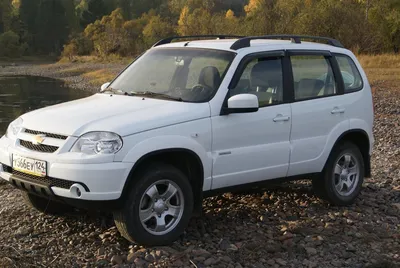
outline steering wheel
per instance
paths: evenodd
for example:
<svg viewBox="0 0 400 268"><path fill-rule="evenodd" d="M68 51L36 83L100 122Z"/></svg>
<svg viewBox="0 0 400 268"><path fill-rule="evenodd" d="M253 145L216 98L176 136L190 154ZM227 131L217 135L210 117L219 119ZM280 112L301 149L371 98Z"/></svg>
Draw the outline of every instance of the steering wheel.
<svg viewBox="0 0 400 268"><path fill-rule="evenodd" d="M197 84L195 85L191 88L191 92L196 93L202 94L207 92L205 91L211 92L214 90L210 87L206 85L201 84Z"/></svg>

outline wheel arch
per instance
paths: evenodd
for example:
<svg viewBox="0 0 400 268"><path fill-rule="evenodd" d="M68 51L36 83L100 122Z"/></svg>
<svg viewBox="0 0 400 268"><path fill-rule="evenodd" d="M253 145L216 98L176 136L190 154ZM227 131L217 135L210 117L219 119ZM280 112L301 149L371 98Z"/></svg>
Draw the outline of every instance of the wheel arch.
<svg viewBox="0 0 400 268"><path fill-rule="evenodd" d="M135 181L135 176L142 170L147 167L151 163L159 162L171 165L182 171L188 178L191 185L194 198L194 214L200 214L202 207L204 176L204 165L199 155L195 152L189 149L183 148L168 148L166 149L162 149L150 152L142 156L136 161L131 170L124 185L121 196L122 200L125 200L127 194Z"/></svg>
<svg viewBox="0 0 400 268"><path fill-rule="evenodd" d="M336 141L333 146L331 150L332 151L339 144L344 141L347 141L351 142L356 145L359 149L363 157L365 173L365 177L371 177L371 173L370 152L370 142L369 137L366 131L362 129L351 129L341 134Z"/></svg>

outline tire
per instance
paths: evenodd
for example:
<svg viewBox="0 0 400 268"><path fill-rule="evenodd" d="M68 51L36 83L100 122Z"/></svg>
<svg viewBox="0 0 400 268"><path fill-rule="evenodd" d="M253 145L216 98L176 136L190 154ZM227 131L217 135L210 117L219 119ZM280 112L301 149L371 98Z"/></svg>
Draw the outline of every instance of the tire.
<svg viewBox="0 0 400 268"><path fill-rule="evenodd" d="M342 142L333 149L323 170L321 176L314 178L312 182L314 191L318 197L326 200L334 205L343 206L347 206L353 204L361 190L364 179L364 161L361 152L357 146L350 142Z"/></svg>
<svg viewBox="0 0 400 268"><path fill-rule="evenodd" d="M71 212L75 209L73 207L63 203L44 198L38 196L24 191L22 195L24 200L26 204L45 214L56 215L64 214L65 213Z"/></svg>
<svg viewBox="0 0 400 268"><path fill-rule="evenodd" d="M192 215L194 201L191 186L187 177L178 169L169 165L158 163L150 166L142 171L134 178L135 182L130 188L123 208L113 213L115 223L122 236L131 242L135 242L142 245L149 246L167 245L178 239L187 226ZM166 227L163 228L163 222ZM172 193L176 190L175 194Z"/></svg>

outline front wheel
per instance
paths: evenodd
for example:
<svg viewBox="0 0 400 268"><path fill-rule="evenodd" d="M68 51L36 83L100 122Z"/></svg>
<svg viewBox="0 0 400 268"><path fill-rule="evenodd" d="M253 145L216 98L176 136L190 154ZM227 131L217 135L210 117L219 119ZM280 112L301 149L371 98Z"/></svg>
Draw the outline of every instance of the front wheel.
<svg viewBox="0 0 400 268"><path fill-rule="evenodd" d="M355 200L360 193L364 178L364 163L362 155L358 147L349 142L343 142L334 148L327 162L322 175L313 179L313 187L318 196L323 198L335 205L345 206L353 204Z"/></svg>
<svg viewBox="0 0 400 268"><path fill-rule="evenodd" d="M137 180L129 191L125 205L121 210L114 212L114 218L116 225L122 236L132 242L136 242L140 244L150 246L170 244L177 239L184 231L190 219L193 208L193 196L191 186L187 177L179 170L172 166L163 164L155 164L154 166L150 166L133 179Z"/></svg>

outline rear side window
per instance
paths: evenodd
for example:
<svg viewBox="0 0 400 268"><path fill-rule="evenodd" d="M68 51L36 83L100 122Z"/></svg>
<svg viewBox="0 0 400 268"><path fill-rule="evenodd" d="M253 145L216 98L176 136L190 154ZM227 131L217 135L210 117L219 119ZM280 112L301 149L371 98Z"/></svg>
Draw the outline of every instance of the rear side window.
<svg viewBox="0 0 400 268"><path fill-rule="evenodd" d="M343 79L345 86L345 93L353 92L356 91L360 90L363 86L363 84L361 76L355 64L351 58L345 55L338 55L334 56L336 57Z"/></svg>
<svg viewBox="0 0 400 268"><path fill-rule="evenodd" d="M337 88L334 76L329 60L321 55L301 55L297 56L291 56L291 62L293 70L295 100L302 100L334 95L337 93Z"/></svg>

